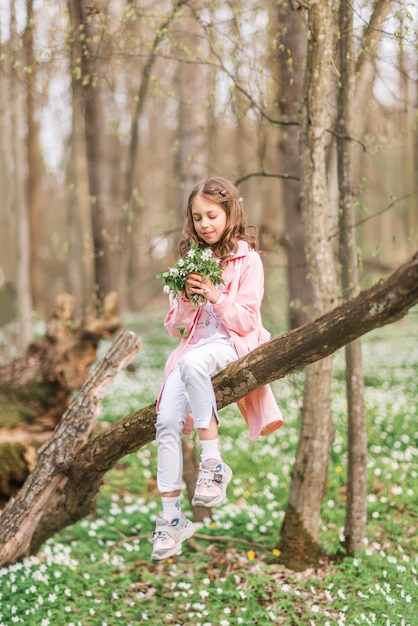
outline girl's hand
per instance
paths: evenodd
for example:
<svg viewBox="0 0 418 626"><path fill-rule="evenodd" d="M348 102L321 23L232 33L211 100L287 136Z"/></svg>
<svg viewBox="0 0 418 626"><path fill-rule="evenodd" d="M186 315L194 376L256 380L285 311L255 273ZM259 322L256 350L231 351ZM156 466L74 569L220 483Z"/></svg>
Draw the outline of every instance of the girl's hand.
<svg viewBox="0 0 418 626"><path fill-rule="evenodd" d="M216 303L219 298L219 292L211 280L203 281L201 276L199 274L193 273L188 275L185 282L186 286L185 292L187 297L190 298L191 295L197 294L201 295L208 300L213 304Z"/></svg>

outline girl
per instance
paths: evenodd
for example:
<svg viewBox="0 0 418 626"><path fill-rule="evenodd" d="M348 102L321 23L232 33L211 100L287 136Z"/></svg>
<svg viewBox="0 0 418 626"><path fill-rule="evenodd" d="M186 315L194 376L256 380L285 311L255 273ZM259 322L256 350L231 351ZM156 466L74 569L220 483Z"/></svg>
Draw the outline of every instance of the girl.
<svg viewBox="0 0 418 626"><path fill-rule="evenodd" d="M193 242L204 248L210 247L215 257L221 261L223 284L219 287L195 273L188 275L184 294L179 298L173 298L164 324L170 334L182 338L178 347L169 355L164 374L164 381L157 405L156 437L158 450L157 482L162 498L162 518L157 518L153 541L152 558L158 560L166 559L180 552L183 541L191 537L196 530L195 525L181 514L180 495L182 480L182 433L189 434L194 420L201 446L201 459L195 494L192 502L194 506L211 507L222 502L226 496L226 488L232 477L232 471L222 459L218 439L218 416L214 390L210 379L233 361L247 353L269 339L270 335L262 326L260 307L263 294L263 266L259 255L255 248L255 238L246 232L244 215L238 191L233 184L222 178L207 178L196 185L189 197L182 239L179 245L180 255L185 256ZM247 395L238 405L248 424L250 440L269 433L280 427L283 421L270 387L266 386ZM204 305L196 309L189 299L194 293L205 297Z"/></svg>

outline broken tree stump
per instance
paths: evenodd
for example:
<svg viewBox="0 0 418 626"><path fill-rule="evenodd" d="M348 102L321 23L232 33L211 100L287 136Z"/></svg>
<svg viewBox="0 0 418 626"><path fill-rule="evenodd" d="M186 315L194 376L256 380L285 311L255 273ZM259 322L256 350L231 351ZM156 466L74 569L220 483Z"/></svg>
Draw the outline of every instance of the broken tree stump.
<svg viewBox="0 0 418 626"><path fill-rule="evenodd" d="M96 318L91 316L77 321L74 317L74 297L65 293L57 296L52 316L47 322L45 334L41 339L31 342L22 356L0 366L0 458L0 501L6 501L17 492L34 466L36 451L51 435L56 425L67 408L72 393L81 387L88 375L90 365L96 361L98 344L101 339L112 337L122 326L116 311L117 300L112 292L105 298L103 316Z"/></svg>
<svg viewBox="0 0 418 626"><path fill-rule="evenodd" d="M65 499L65 492L68 472L79 449L86 442L89 435L96 424L102 398L119 370L129 364L141 346L139 338L131 331L124 331L118 337L100 363L86 381L57 426L51 438L39 449L37 465L14 500L10 500L1 514L0 563L4 562L11 563L30 554L32 539L45 510L52 501L55 512L49 518L54 529L61 510L56 505L56 500L61 497ZM65 509L61 513L70 517L78 517L78 513L71 510L71 503L67 503ZM91 498L85 505L89 508L95 504Z"/></svg>

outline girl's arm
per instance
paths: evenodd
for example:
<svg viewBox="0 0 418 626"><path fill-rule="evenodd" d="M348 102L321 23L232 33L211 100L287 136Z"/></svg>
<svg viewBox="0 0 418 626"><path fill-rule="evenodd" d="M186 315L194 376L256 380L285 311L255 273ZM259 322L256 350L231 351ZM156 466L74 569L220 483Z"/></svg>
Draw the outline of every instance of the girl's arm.
<svg viewBox="0 0 418 626"><path fill-rule="evenodd" d="M260 309L264 291L264 271L262 262L259 254L255 251L250 251L242 261L243 265L237 291L228 289L223 293L217 303L213 305L213 310L221 319L228 330L231 330L242 336L244 336L256 329L260 323ZM232 259L231 263L237 262ZM232 279L231 287L234 281Z"/></svg>
<svg viewBox="0 0 418 626"><path fill-rule="evenodd" d="M196 315L198 311L188 299L183 295L179 298L170 297L170 309L165 319L164 324L170 335L174 337L183 337L188 336L190 330L193 324Z"/></svg>

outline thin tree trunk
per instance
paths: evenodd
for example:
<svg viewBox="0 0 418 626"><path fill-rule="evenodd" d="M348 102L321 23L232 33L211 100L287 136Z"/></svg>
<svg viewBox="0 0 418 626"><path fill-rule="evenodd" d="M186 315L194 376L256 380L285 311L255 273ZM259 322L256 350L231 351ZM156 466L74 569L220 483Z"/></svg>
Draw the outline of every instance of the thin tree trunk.
<svg viewBox="0 0 418 626"><path fill-rule="evenodd" d="M363 31L355 70L356 80L355 91L353 103L353 131L357 139L362 141L367 124L370 99L372 98L372 92L374 80L376 73L376 63L377 51L380 44L383 33L383 24L389 14L392 4L391 0L375 0L375 1L370 19ZM361 161L363 154L361 150L357 149L353 154L353 170L359 177L361 170Z"/></svg>
<svg viewBox="0 0 418 626"><path fill-rule="evenodd" d="M41 317L45 317L44 278L44 273L39 252L42 245L42 230L44 223L42 216L42 201L40 191L40 186L44 176L39 139L39 124L36 119L36 109L37 69L33 47L34 19L33 0L26 0L27 22L23 36L25 60L25 66L30 69L25 74L27 146L26 150L27 164L26 202L28 210L30 237L30 274L32 301L37 314Z"/></svg>
<svg viewBox="0 0 418 626"><path fill-rule="evenodd" d="M39 496L43 501L39 504L32 497L32 490L25 486L22 497L8 504L7 510L0 515L2 534L0 538L0 567L20 557L11 543L16 533L16 519L26 528L33 540L20 536L20 546L25 545L27 550L35 552L47 538L90 512L105 473L121 458L153 440L155 436L155 403L125 417L89 441L74 454L75 446L72 439L77 437L78 429L73 429L73 420L77 423L79 401L76 397L73 407L68 415L66 438L61 429L52 445L45 450L50 472L44 476L51 477L64 472L65 486L56 480L55 491L45 498L48 479L40 485ZM389 277L314 321L269 342L232 364L213 379L218 407L222 408L267 383L285 376L291 372L325 357L367 332L401 318L418 302L418 252ZM37 526L31 518L30 509L38 516ZM28 512L22 516L22 507ZM19 547L19 554L25 555Z"/></svg>
<svg viewBox="0 0 418 626"><path fill-rule="evenodd" d="M17 293L20 328L19 340L21 350L29 343L32 337L32 305L30 275L30 236L28 212L25 195L23 191L26 172L20 165L25 161L22 157L22 146L20 134L21 130L21 96L19 88L19 69L21 65L19 56L18 39L16 20L15 3L11 1L11 32L13 65L11 79L11 100L14 104L11 120L12 130L12 156L14 165L13 170L14 199L16 219L17 249Z"/></svg>
<svg viewBox="0 0 418 626"><path fill-rule="evenodd" d="M95 281L99 303L103 300L104 296L117 288L119 279L116 272L114 247L115 221L111 203L109 168L107 158L107 141L106 122L104 113L103 88L105 62L104 58L106 33L106 15L102 14L96 5L92 5L85 0L70 0L71 14L73 25L73 35L80 41L81 55L79 69L82 87L85 122L85 130L90 201L91 207L95 270Z"/></svg>
<svg viewBox="0 0 418 626"><path fill-rule="evenodd" d="M348 299L357 293L359 283L356 239L355 234L355 201L353 191L352 160L352 106L355 76L353 29L353 10L351 4L342 2L339 9L340 45L340 77L338 97L337 148L339 199L339 252L341 267L341 281L343 298ZM348 413L348 459L347 504L345 526L345 546L349 554L360 548L364 537L367 517L367 439L361 340L357 339L345 346L346 368L346 382Z"/></svg>
<svg viewBox="0 0 418 626"><path fill-rule="evenodd" d="M418 80L415 84L415 89L413 93L414 106L413 110L415 123L413 129L414 136L413 147L414 180L417 181L418 179ZM416 65L415 74L418 75L418 54L416 60ZM418 217L415 210L415 224L418 229Z"/></svg>
<svg viewBox="0 0 418 626"><path fill-rule="evenodd" d="M376 70L375 63L377 52L383 33L383 24L387 17L392 7L392 0L375 0L371 16L369 21L363 32L359 48L360 52L356 62L356 75L355 104L362 108L366 106L372 93L373 82ZM355 118L360 125L359 129L363 133L365 117L363 114Z"/></svg>
<svg viewBox="0 0 418 626"><path fill-rule="evenodd" d="M291 10L287 1L281 0L278 4L278 44L279 81L278 106L281 119L288 121L299 119L303 92L303 80L307 46L307 27L301 12ZM287 278L289 297L289 316L290 328L294 328L308 322L309 304L311 300L311 289L308 277L302 217L301 196L301 182L294 180L282 182L282 203L285 213L285 243L287 258ZM300 178L300 126L282 126L280 130L280 139L278 148L281 171Z"/></svg>
<svg viewBox="0 0 418 626"><path fill-rule="evenodd" d="M208 68L192 61L197 55L197 48L200 44L200 31L198 23L193 16L183 16L180 33L176 33L185 57L178 61L175 81L178 101L177 148L175 156L175 178L178 182L175 189L177 200L174 212L178 217L178 225L181 229L188 196L195 184L206 176L208 171L208 114L207 107L209 86L202 77L202 73L208 74ZM183 478L186 484L188 498L191 504L195 489L199 467L198 450L192 441L184 438L182 443L183 453ZM211 509L207 510L191 505L194 519L198 522L211 517Z"/></svg>
<svg viewBox="0 0 418 626"><path fill-rule="evenodd" d="M192 502L197 481L199 469L199 461L196 452L196 447L191 443L189 438L183 437L182 441L183 463L183 477L186 487L187 496L191 506L194 520L200 522L208 518L212 518L212 509L193 506Z"/></svg>
<svg viewBox="0 0 418 626"><path fill-rule="evenodd" d="M4 70L0 74L0 197L0 231L1 235L0 258L1 275L0 280L2 288L7 277L12 276L15 263L15 226L12 211L12 166L10 156L10 148L13 144L12 139L8 106L10 95L11 68L12 64L10 45L9 41L9 45L0 43L0 53L4 58ZM3 22L4 15L0 15L0 28L7 27Z"/></svg>
<svg viewBox="0 0 418 626"><path fill-rule="evenodd" d="M398 54L399 64L400 86L400 97L403 104L403 108L401 120L401 136L403 140L402 160L403 178L404 185L406 190L411 191L416 190L418 183L418 178L416 168L416 161L414 155L414 151L416 140L416 120L418 101L416 101L414 110L413 99L414 94L411 73L412 67L408 67L408 57L405 50L405 40L401 37L398 44L399 48ZM412 232L415 232L418 226L418 214L416 200L416 196L411 194L406 203L404 217L404 229L405 241L409 240ZM404 28L403 18L399 16L401 33ZM414 82L418 85L418 81Z"/></svg>
<svg viewBox="0 0 418 626"><path fill-rule="evenodd" d="M308 23L309 35L301 132L301 159L302 205L309 279L312 290L311 318L321 315L336 303L336 279L332 247L329 238L329 227L326 158L327 131L329 122L328 103L333 46L334 21L333 16L333 2L329 0L320 0L310 8ZM282 562L296 569L317 564L319 555L318 531L321 504L326 491L328 466L333 435L331 415L331 389L333 356L328 357L306 367L301 430L299 444L293 470L289 497L279 541Z"/></svg>
<svg viewBox="0 0 418 626"><path fill-rule="evenodd" d="M76 76L82 53L82 49L79 38L72 36L69 51L71 75L72 99L72 123L67 174L69 191L68 198L68 237L69 245L68 260L68 291L75 296L82 309L83 313L93 313L95 307L94 292L95 278L94 257L91 209L89 199L88 166L86 148L86 140L83 98L83 88ZM70 0L67 3L71 32L78 28L78 21L75 17Z"/></svg>
<svg viewBox="0 0 418 626"><path fill-rule="evenodd" d="M177 132L178 148L176 155L176 165L179 197L178 208L178 215L182 225L184 212L189 194L196 183L207 175L208 169L208 160L207 145L208 141L207 128L207 102L209 98L206 88L207 81L202 78L202 73L207 74L207 67L192 62L197 53L196 47L200 45L199 26L196 20L192 17L183 17L179 37L185 57L178 62L176 80L178 102L178 128Z"/></svg>

